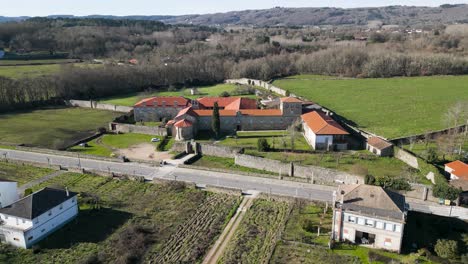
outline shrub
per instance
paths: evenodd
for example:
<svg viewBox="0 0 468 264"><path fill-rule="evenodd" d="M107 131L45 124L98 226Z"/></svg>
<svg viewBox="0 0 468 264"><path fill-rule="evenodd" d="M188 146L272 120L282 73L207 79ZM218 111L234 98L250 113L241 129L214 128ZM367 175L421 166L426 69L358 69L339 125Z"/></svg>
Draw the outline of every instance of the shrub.
<svg viewBox="0 0 468 264"><path fill-rule="evenodd" d="M261 152L265 152L270 150L270 146L268 142L265 138L259 138L257 141L257 150Z"/></svg>
<svg viewBox="0 0 468 264"><path fill-rule="evenodd" d="M99 127L97 130L98 133L103 134L107 132L107 129L104 127Z"/></svg>
<svg viewBox="0 0 468 264"><path fill-rule="evenodd" d="M428 148L425 154L425 159L426 157L427 162L431 163L435 163L437 161L438 157L437 150L433 147L429 147L431 148Z"/></svg>
<svg viewBox="0 0 468 264"><path fill-rule="evenodd" d="M369 174L366 174L365 177L364 182L365 180L365 184L370 185L374 185L376 180L374 176Z"/></svg>
<svg viewBox="0 0 468 264"><path fill-rule="evenodd" d="M26 190L25 188L24 195L25 196L27 196L33 193L33 190L31 188L27 188Z"/></svg>
<svg viewBox="0 0 468 264"><path fill-rule="evenodd" d="M222 94L221 92L219 96L222 97L229 97L230 95L230 93L226 91L223 91Z"/></svg>
<svg viewBox="0 0 468 264"><path fill-rule="evenodd" d="M438 183L437 181L433 188L433 194L434 196L452 201L458 199L459 196L462 190L452 186L451 187L448 183L440 181Z"/></svg>
<svg viewBox="0 0 468 264"><path fill-rule="evenodd" d="M458 246L457 241L451 240L442 239L438 239L434 249L436 253L439 257L450 259L455 259L458 255Z"/></svg>

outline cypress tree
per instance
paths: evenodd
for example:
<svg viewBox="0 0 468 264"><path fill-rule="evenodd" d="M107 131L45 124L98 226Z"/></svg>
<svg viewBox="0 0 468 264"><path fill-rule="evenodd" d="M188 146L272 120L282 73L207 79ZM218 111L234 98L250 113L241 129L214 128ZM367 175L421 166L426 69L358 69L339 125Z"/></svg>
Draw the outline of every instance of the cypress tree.
<svg viewBox="0 0 468 264"><path fill-rule="evenodd" d="M220 134L220 122L219 107L217 102L215 102L214 105L212 116L212 129L214 133L216 138L219 138Z"/></svg>

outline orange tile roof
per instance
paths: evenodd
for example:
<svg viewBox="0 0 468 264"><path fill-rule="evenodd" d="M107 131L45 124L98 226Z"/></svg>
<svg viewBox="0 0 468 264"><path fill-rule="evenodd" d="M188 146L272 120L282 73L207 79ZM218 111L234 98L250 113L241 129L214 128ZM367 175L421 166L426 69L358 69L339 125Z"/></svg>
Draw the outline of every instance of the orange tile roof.
<svg viewBox="0 0 468 264"><path fill-rule="evenodd" d="M196 114L192 108L193 107L188 106L190 107L187 107L179 111L175 118L179 117L185 114L189 114L190 115L195 116Z"/></svg>
<svg viewBox="0 0 468 264"><path fill-rule="evenodd" d="M392 144L391 143L384 140L378 137L370 137L367 141L368 144L376 148L381 150L392 146Z"/></svg>
<svg viewBox="0 0 468 264"><path fill-rule="evenodd" d="M190 101L190 100L181 96L170 96L168 97L152 97L141 100L134 105L134 107L142 107L151 106L149 107L157 106L162 107L164 102L166 107L170 107L181 106L181 107L189 105Z"/></svg>
<svg viewBox="0 0 468 264"><path fill-rule="evenodd" d="M193 112L200 116L212 116L213 110L193 110ZM235 110L219 110L220 116L235 116L237 115L237 111Z"/></svg>
<svg viewBox="0 0 468 264"><path fill-rule="evenodd" d="M321 112L314 111L306 114L301 115L302 119L306 124L315 134L322 135L345 135L349 134L345 129L329 116L328 116Z"/></svg>
<svg viewBox="0 0 468 264"><path fill-rule="evenodd" d="M303 101L295 97L283 97L279 100L281 100L281 102L294 103L302 103Z"/></svg>
<svg viewBox="0 0 468 264"><path fill-rule="evenodd" d="M461 161L457 160L446 164L444 165L454 170L450 173L464 180L468 180L468 165Z"/></svg>
<svg viewBox="0 0 468 264"><path fill-rule="evenodd" d="M210 108L214 107L214 103L217 102L219 107L223 108L230 104L236 100L240 98L238 97L201 97L203 98L199 98L196 100L200 103L199 104L205 107Z"/></svg>
<svg viewBox="0 0 468 264"><path fill-rule="evenodd" d="M256 116L282 116L282 111L278 109L252 109L248 110L241 110L240 111L243 115Z"/></svg>
<svg viewBox="0 0 468 264"><path fill-rule="evenodd" d="M188 121L190 120L183 119L179 121L174 124L175 127L184 128L184 127L188 127L192 126L192 122Z"/></svg>
<svg viewBox="0 0 468 264"><path fill-rule="evenodd" d="M224 107L226 108L223 109L227 110L231 110L250 109L257 109L257 102L255 99L247 98L237 98L236 100Z"/></svg>

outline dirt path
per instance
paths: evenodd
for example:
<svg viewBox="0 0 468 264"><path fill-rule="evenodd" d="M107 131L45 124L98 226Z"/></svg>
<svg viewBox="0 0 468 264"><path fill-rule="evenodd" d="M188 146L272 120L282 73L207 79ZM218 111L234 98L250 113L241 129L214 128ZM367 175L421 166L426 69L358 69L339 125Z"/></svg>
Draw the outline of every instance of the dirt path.
<svg viewBox="0 0 468 264"><path fill-rule="evenodd" d="M119 154L124 156L130 159L153 161L160 161L166 159L170 159L171 155L167 152L157 152L155 149L155 145L148 143L140 143L142 144L135 145L125 149L119 149L118 152Z"/></svg>
<svg viewBox="0 0 468 264"><path fill-rule="evenodd" d="M244 217L246 212L251 206L253 202L254 198L252 197L244 197L235 215L231 219L214 245L210 250L202 263L205 264L216 264L224 252L229 242L233 236L240 223Z"/></svg>

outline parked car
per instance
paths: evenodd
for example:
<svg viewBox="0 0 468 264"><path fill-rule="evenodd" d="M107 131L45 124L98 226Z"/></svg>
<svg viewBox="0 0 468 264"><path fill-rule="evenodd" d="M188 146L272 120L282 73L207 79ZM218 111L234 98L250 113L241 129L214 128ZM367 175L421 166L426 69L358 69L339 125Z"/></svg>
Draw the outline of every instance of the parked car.
<svg viewBox="0 0 468 264"><path fill-rule="evenodd" d="M82 147L88 147L88 144L86 143L80 143L79 146Z"/></svg>
<svg viewBox="0 0 468 264"><path fill-rule="evenodd" d="M151 142L158 142L161 140L158 138L153 138L152 137Z"/></svg>

